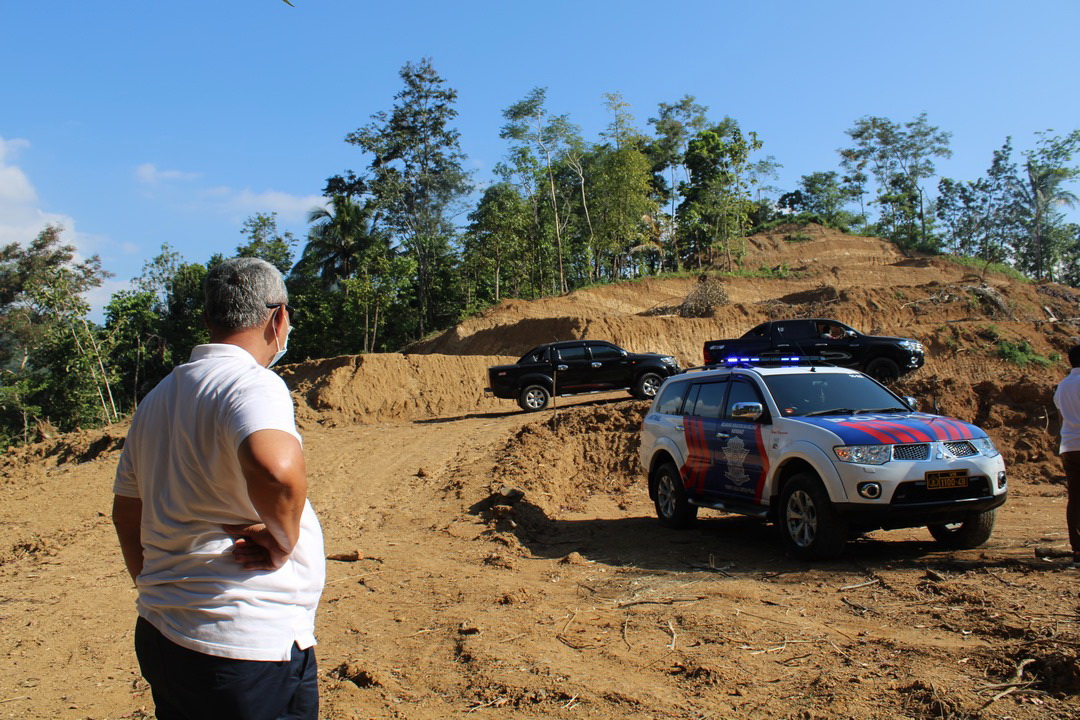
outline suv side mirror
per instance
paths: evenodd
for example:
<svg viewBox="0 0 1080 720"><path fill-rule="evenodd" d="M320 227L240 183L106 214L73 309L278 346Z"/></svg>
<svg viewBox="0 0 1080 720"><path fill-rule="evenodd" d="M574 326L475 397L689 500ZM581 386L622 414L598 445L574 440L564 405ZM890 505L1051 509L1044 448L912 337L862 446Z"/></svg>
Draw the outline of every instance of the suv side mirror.
<svg viewBox="0 0 1080 720"><path fill-rule="evenodd" d="M915 397L911 396L903 396L901 398L908 407L910 409L914 411L918 411L918 401Z"/></svg>
<svg viewBox="0 0 1080 720"><path fill-rule="evenodd" d="M731 416L734 420L755 421L760 418L764 410L762 404L757 402L738 402L732 407Z"/></svg>

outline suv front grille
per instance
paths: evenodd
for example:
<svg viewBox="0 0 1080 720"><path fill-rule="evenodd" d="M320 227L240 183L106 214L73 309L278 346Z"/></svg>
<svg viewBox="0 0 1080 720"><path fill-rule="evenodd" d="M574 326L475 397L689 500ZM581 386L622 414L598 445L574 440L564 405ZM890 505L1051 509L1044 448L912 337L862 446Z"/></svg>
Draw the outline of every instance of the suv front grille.
<svg viewBox="0 0 1080 720"><path fill-rule="evenodd" d="M976 449L970 442L964 441L958 442L947 442L943 444L949 452L956 457L968 457L978 454Z"/></svg>
<svg viewBox="0 0 1080 720"><path fill-rule="evenodd" d="M893 448L893 460L926 460L929 456L929 444L911 444L907 445L895 445Z"/></svg>

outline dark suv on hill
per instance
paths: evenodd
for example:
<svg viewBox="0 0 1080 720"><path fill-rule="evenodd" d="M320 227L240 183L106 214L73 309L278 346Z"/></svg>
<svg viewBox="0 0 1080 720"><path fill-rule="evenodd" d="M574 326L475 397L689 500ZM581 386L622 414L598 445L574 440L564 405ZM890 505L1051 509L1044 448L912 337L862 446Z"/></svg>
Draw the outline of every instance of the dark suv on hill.
<svg viewBox="0 0 1080 720"><path fill-rule="evenodd" d="M895 381L898 377L922 367L925 361L925 348L919 341L909 338L866 335L837 320L819 318L781 320L761 323L739 338L708 341L704 345L703 353L705 365L721 364L731 359L775 359L787 356L815 357L824 363L859 370L884 383Z"/></svg>
<svg viewBox="0 0 1080 720"><path fill-rule="evenodd" d="M667 377L682 372L675 357L651 353L631 353L609 342L594 340L576 340L541 345L527 352L515 364L495 366L488 369L489 386L484 391L500 398L516 399L524 411L538 411L547 407L552 395L566 395L624 389L629 389L632 395L641 399L651 399Z"/></svg>

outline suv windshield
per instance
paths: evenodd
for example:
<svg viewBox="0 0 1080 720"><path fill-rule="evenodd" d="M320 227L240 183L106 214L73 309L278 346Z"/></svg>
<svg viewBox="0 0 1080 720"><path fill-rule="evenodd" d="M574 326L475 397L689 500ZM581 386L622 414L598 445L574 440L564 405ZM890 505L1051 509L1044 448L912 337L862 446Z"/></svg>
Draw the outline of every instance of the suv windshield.
<svg viewBox="0 0 1080 720"><path fill-rule="evenodd" d="M859 375L824 373L801 373L788 375L771 375L762 377L783 416L796 416L838 414L851 414L859 412L910 412L899 398L869 378Z"/></svg>

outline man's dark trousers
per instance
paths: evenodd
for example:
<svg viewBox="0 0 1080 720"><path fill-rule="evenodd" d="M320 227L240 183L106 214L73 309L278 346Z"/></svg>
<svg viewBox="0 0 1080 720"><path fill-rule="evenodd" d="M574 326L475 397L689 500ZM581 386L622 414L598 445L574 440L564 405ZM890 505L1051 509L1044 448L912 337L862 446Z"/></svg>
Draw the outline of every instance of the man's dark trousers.
<svg viewBox="0 0 1080 720"><path fill-rule="evenodd" d="M1067 524L1070 543L1075 558L1080 552L1080 450L1061 453L1062 464L1066 476L1067 488Z"/></svg>
<svg viewBox="0 0 1080 720"><path fill-rule="evenodd" d="M135 646L142 674L151 686L158 720L318 720L317 670L314 649L301 650L294 644L290 661L253 661L214 657L179 646L160 633L151 623L140 617L136 625Z"/></svg>

